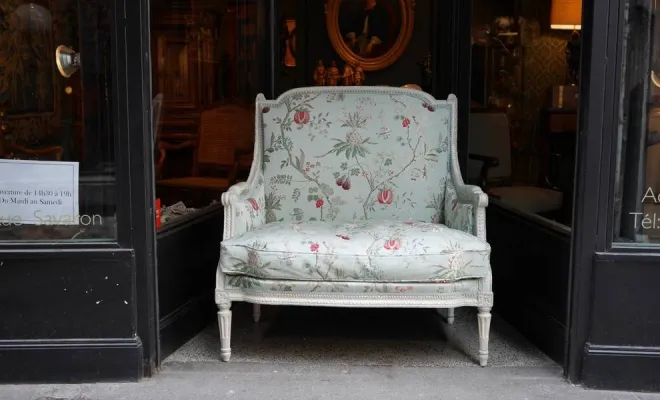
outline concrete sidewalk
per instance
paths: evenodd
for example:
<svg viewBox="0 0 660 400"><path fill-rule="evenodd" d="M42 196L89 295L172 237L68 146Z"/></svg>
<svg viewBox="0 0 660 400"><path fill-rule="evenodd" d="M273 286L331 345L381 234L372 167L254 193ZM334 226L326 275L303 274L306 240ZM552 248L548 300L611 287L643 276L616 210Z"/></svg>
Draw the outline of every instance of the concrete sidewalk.
<svg viewBox="0 0 660 400"><path fill-rule="evenodd" d="M461 400L524 400L528 399L643 400L660 399L660 394L645 394L588 390L565 383L559 368L540 367L500 368L463 367L457 368L422 368L369 366L365 367L347 366L343 367L316 365L240 363L169 363L156 377L136 383L69 385L14 385L0 386L0 400L51 400L55 399L100 400L216 400L222 399L251 400L267 399L306 400L336 399L347 400L424 399Z"/></svg>

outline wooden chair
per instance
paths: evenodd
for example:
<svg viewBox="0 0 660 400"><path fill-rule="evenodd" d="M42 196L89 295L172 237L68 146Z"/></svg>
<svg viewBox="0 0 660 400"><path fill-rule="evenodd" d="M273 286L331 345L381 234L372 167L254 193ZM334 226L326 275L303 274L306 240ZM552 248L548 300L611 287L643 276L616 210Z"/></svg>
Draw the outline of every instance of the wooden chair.
<svg viewBox="0 0 660 400"><path fill-rule="evenodd" d="M236 178L240 172L241 161L245 155L251 160L254 132L254 114L247 109L236 105L222 105L215 108L204 110L202 114L197 138L174 144L159 140L158 145L160 152L160 157L157 164L157 176L161 176L162 169L166 159L168 151L173 151L195 147L191 175L184 177L157 179L156 186L183 189L206 189L223 191L236 182ZM208 176L201 173L203 167L209 167L222 170L224 176Z"/></svg>
<svg viewBox="0 0 660 400"><path fill-rule="evenodd" d="M470 150L468 168L468 175L469 181L476 183L490 196L513 208L529 213L542 215L552 219L562 207L563 199L563 193L545 182L547 185L515 185L512 181L511 143L508 117L503 113L471 113L470 118L469 132L470 142ZM543 157L543 153L526 152L531 155ZM550 178L546 176L545 181L549 182Z"/></svg>

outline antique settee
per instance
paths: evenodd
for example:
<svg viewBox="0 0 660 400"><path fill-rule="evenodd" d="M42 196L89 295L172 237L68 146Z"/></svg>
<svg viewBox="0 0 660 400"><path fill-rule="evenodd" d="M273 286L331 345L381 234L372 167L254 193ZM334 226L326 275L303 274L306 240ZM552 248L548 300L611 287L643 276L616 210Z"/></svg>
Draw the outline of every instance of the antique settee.
<svg viewBox="0 0 660 400"><path fill-rule="evenodd" d="M479 363L485 367L488 357L488 340L493 300L489 245L486 241L485 210L489 199L479 187L464 185L457 161L457 98L453 95L442 102L421 91L404 88L366 87L316 87L290 90L271 102L260 95L256 99L254 156L248 181L234 184L221 198L225 209L224 231L217 274L215 298L218 309L222 361L230 360L231 302L238 301L254 303L254 319L259 320L260 304L345 307L397 307L447 309L447 323L453 323L455 307L478 307Z"/></svg>

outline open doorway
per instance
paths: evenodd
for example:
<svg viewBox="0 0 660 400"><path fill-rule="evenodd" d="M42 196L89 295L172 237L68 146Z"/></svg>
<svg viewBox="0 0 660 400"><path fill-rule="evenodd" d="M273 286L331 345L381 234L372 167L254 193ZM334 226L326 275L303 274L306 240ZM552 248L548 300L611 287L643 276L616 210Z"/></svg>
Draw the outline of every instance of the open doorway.
<svg viewBox="0 0 660 400"><path fill-rule="evenodd" d="M581 15L582 1L562 0L534 1L512 0L495 2L475 1L473 10L471 111L470 122L468 178L487 192L490 200L487 212L488 239L492 246L492 264L496 297L495 311L561 366L565 366L565 352L568 330L570 251L572 232L573 196L577 139Z"/></svg>
<svg viewBox="0 0 660 400"><path fill-rule="evenodd" d="M319 60L329 66L339 59L328 40L323 3L312 0L278 1L276 11L266 8L267 2L238 1L178 2L160 0L151 3L152 73L153 83L156 200L160 201L160 219L157 223L160 330L160 361L220 361L215 306L212 296L223 224L223 210L219 202L221 194L232 184L244 179L250 167L254 128L253 105L257 93L272 85L279 94L287 89L315 85L314 72ZM245 352L233 357L242 361L280 360L285 356L299 361L322 360L327 349L340 338L345 350L335 361L348 362L359 356L361 363L381 364L384 355L392 362L408 357L411 365L444 366L474 364L466 350L472 346L465 338L475 336L472 311L457 310L457 329L451 331L443 324L444 318L431 310L364 310L264 307L259 328L253 325L250 305L238 303L234 308L233 342ZM390 67L366 73L368 85L404 86L414 85L440 99L450 94L440 90L452 72L454 52L445 58L437 48L447 49L443 41L436 39L441 18L452 18L431 0L415 1L415 24L407 51ZM554 362L526 340L526 336L553 358L557 358L535 337L537 333L509 319L507 289L517 284L505 269L496 270L497 302L503 317L493 321L493 366L555 366ZM489 239L494 247L493 265L508 265L501 249L515 242L506 233L517 223L534 232L537 226L554 227L561 233L552 232L569 249L571 228L560 228L562 216L570 215L570 204L553 216L530 216L494 201L489 217ZM541 109L540 103L526 110L527 120L513 120L509 107L484 95L480 103L474 90L470 133L480 130L476 115L493 116L501 124L502 141L512 141L510 126L524 125L528 135L546 125L531 116ZM485 70L479 79L478 57L499 66L490 46L482 55L473 44L473 90L483 80L484 94L492 84ZM519 180L526 183L543 168L523 170L524 160L507 161ZM272 23L277 24L278 42L265 52L265 33ZM490 190L491 180L471 175L471 164L463 175ZM498 15L516 15L517 10L504 8L487 17L490 25ZM390 325L394 314L400 323L395 329ZM264 72L272 67L273 75L263 80ZM561 295L549 288L553 300ZM552 72L564 78L565 69ZM470 21L462 16L458 26ZM457 93L462 100L470 95L466 93ZM532 263L539 256L528 254ZM558 77L546 85L561 81ZM475 14L481 10L475 3ZM557 286L564 282L559 276Z"/></svg>
<svg viewBox="0 0 660 400"><path fill-rule="evenodd" d="M231 185L246 178L251 163L254 131L254 101L260 84L259 54L263 40L264 2L240 1L181 2L165 0L151 1L151 34L154 156L158 278L161 361L207 325L215 315L213 297L215 269L217 265L223 222L223 209L220 202L221 196Z"/></svg>

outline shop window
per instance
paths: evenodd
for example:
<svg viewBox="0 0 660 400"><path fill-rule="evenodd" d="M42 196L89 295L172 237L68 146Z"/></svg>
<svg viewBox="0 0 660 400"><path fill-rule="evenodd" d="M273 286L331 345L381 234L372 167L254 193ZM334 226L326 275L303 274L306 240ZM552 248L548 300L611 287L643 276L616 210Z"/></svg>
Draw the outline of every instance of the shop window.
<svg viewBox="0 0 660 400"><path fill-rule="evenodd" d="M660 243L660 77L660 19L658 19L658 6L654 0L626 1L626 8L624 29L622 78L621 105L616 141L615 168L615 190L614 241L633 243Z"/></svg>
<svg viewBox="0 0 660 400"><path fill-rule="evenodd" d="M0 241L45 241L49 242L90 240L107 241L116 239L116 197L113 117L111 106L113 97L111 47L112 16L108 8L100 6L96 1L56 0L2 0L0 4ZM85 65L81 71L76 65Z"/></svg>
<svg viewBox="0 0 660 400"><path fill-rule="evenodd" d="M572 225L572 204L574 181L578 104L581 16L582 6L579 0L555 0L551 1L519 0L498 1L474 0L473 7L471 105L470 117L468 179L470 183L480 185L489 195L491 202L564 230Z"/></svg>
<svg viewBox="0 0 660 400"><path fill-rule="evenodd" d="M259 71L260 38L263 34L264 25L258 18L264 14L264 2L242 0L209 2L154 0L151 4L152 71L154 103L156 195L160 210L159 230L189 220L204 211L220 207L221 194L234 183L247 179L252 160L254 133L254 100L259 90Z"/></svg>

